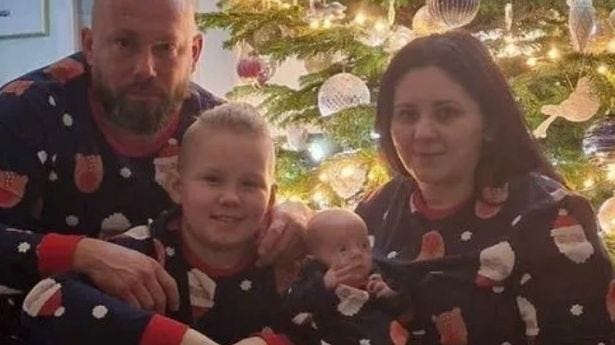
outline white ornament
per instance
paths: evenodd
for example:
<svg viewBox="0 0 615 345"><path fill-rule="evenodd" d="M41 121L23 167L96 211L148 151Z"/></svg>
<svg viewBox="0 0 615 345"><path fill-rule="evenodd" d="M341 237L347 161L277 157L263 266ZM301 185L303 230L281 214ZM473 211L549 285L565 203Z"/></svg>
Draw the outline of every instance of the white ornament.
<svg viewBox="0 0 615 345"><path fill-rule="evenodd" d="M590 37L591 37L595 30L596 20L596 11L592 4L592 0L572 0L567 2L570 6L569 21L569 29L572 42L574 49L578 52L584 52Z"/></svg>
<svg viewBox="0 0 615 345"><path fill-rule="evenodd" d="M93 307L92 313L93 317L97 319L101 319L105 317L107 315L108 311L108 310L105 306L101 305L100 305Z"/></svg>
<svg viewBox="0 0 615 345"><path fill-rule="evenodd" d="M366 84L358 77L348 73L339 73L326 80L321 87L318 94L318 105L321 115L324 117L330 116L345 109L361 105L370 103L370 92Z"/></svg>
<svg viewBox="0 0 615 345"><path fill-rule="evenodd" d="M446 31L446 27L440 22L431 15L427 6L423 6L414 14L412 22L412 28L415 33L420 36L424 36L441 32Z"/></svg>
<svg viewBox="0 0 615 345"><path fill-rule="evenodd" d="M389 37L387 43L385 47L385 51L392 54L400 50L410 42L414 40L417 36L415 32L407 27L399 25L395 27L393 31Z"/></svg>
<svg viewBox="0 0 615 345"><path fill-rule="evenodd" d="M432 17L433 17L446 25L450 29L458 28L469 24L477 15L480 5L480 0L427 0L426 4Z"/></svg>
<svg viewBox="0 0 615 345"><path fill-rule="evenodd" d="M291 150L296 151L302 151L307 149L307 143L309 136L308 130L304 127L297 125L291 125L286 130L286 136L288 145Z"/></svg>
<svg viewBox="0 0 615 345"><path fill-rule="evenodd" d="M601 230L607 233L612 233L615 229L615 196L605 201L600 207L597 216Z"/></svg>
<svg viewBox="0 0 615 345"><path fill-rule="evenodd" d="M339 163L331 165L326 171L326 173L329 177L329 184L336 194L343 199L348 199L354 196L362 190L367 178L367 167L368 166L341 161Z"/></svg>
<svg viewBox="0 0 615 345"><path fill-rule="evenodd" d="M592 92L590 80L586 77L582 77L578 81L575 89L568 98L558 105L546 105L541 108L541 112L550 117L540 124L533 132L534 136L538 138L546 138L548 128L558 117L562 117L571 122L580 122L587 121L595 115L601 106L600 99Z"/></svg>

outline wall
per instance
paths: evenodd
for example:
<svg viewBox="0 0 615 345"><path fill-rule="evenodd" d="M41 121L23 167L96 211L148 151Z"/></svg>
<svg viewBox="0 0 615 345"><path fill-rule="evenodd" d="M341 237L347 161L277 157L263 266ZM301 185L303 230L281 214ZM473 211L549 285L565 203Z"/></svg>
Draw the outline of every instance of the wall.
<svg viewBox="0 0 615 345"><path fill-rule="evenodd" d="M0 39L0 85L4 84L9 81L29 71L43 66L75 51L78 47L77 42L78 33L76 29L76 9L74 0L49 0L49 34L44 36L4 39Z"/></svg>

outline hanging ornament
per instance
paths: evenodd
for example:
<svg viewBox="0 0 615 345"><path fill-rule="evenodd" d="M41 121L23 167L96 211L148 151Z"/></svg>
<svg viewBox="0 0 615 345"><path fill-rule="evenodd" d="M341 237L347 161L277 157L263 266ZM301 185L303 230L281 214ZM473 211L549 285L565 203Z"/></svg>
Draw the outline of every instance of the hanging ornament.
<svg viewBox="0 0 615 345"><path fill-rule="evenodd" d="M329 67L334 61L334 57L330 54L323 53L319 53L309 57L305 59L304 64L306 70L310 73L317 73Z"/></svg>
<svg viewBox="0 0 615 345"><path fill-rule="evenodd" d="M586 156L599 166L604 167L615 162L615 117L611 116L607 116L607 117L593 124L586 132L583 138L582 143L583 150Z"/></svg>
<svg viewBox="0 0 615 345"><path fill-rule="evenodd" d="M513 19L513 8L512 3L507 3L505 7L505 19L506 29L509 33L512 29Z"/></svg>
<svg viewBox="0 0 615 345"><path fill-rule="evenodd" d="M578 80L577 86L574 91L570 94L568 98L558 105L546 105L541 108L541 112L545 115L550 116L533 131L535 137L540 138L546 138L548 128L558 117L562 117L571 122L580 122L587 121L596 114L600 107L600 101L598 97L594 95L591 89L591 84L588 77L583 77Z"/></svg>
<svg viewBox="0 0 615 345"><path fill-rule="evenodd" d="M600 207L597 215L600 227L604 232L609 233L613 233L615 230L615 195L604 202Z"/></svg>
<svg viewBox="0 0 615 345"><path fill-rule="evenodd" d="M424 36L437 33L447 30L443 23L434 18L429 12L427 6L423 6L414 14L412 22L412 28L415 33L420 36Z"/></svg>
<svg viewBox="0 0 615 345"><path fill-rule="evenodd" d="M432 17L444 24L447 28L452 29L462 27L470 23L476 16L480 6L480 0L427 0L426 4Z"/></svg>
<svg viewBox="0 0 615 345"><path fill-rule="evenodd" d="M357 38L358 41L368 46L373 47L377 47L382 45L389 37L391 33L390 27L387 21L381 18L381 19L376 20L372 26L363 29Z"/></svg>
<svg viewBox="0 0 615 345"><path fill-rule="evenodd" d="M282 38L287 36L286 30L284 30L281 26L274 23L268 23L263 26L255 31L252 37L251 45L258 51L263 51L261 50L266 49L272 40Z"/></svg>
<svg viewBox="0 0 615 345"><path fill-rule="evenodd" d="M358 77L348 73L339 73L326 80L321 87L318 94L318 105L320 112L323 117L327 117L345 109L356 106L370 103L370 92L366 84Z"/></svg>
<svg viewBox="0 0 615 345"><path fill-rule="evenodd" d="M583 53L591 35L594 33L596 21L596 11L592 4L592 0L568 0L568 5L570 6L569 21L569 29L573 47L578 52Z"/></svg>
<svg viewBox="0 0 615 345"><path fill-rule="evenodd" d="M257 56L249 55L240 59L237 66L237 73L240 78L246 82L256 82L261 85L265 84L269 80L273 74L274 69L272 65L267 62L264 58Z"/></svg>
<svg viewBox="0 0 615 345"><path fill-rule="evenodd" d="M362 191L367 179L368 166L356 159L353 154L347 153L341 153L332 157L320 174L326 177L326 181L337 195L341 198L345 200L350 198Z"/></svg>
<svg viewBox="0 0 615 345"><path fill-rule="evenodd" d="M392 54L398 51L406 45L417 37L416 33L412 30L404 26L397 25L389 37L387 43L385 47L385 51L390 54Z"/></svg>
<svg viewBox="0 0 615 345"><path fill-rule="evenodd" d="M323 27L327 28L337 21L344 19L346 15L345 14L346 6L345 6L338 2L334 2L327 4L325 0L310 0L309 9L306 16L304 17L304 21L308 23L315 28Z"/></svg>
<svg viewBox="0 0 615 345"><path fill-rule="evenodd" d="M304 127L296 125L292 125L286 129L286 133L287 143L289 148L294 151L302 151L307 149L307 143L309 136L308 130Z"/></svg>
<svg viewBox="0 0 615 345"><path fill-rule="evenodd" d="M609 16L609 22L612 28L615 30L615 9L612 11L611 12Z"/></svg>

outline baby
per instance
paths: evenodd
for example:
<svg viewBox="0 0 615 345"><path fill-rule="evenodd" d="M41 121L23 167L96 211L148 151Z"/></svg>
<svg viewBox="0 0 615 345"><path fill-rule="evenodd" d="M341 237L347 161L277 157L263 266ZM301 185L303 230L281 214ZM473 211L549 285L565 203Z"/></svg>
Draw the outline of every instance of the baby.
<svg viewBox="0 0 615 345"><path fill-rule="evenodd" d="M408 303L405 298L391 289L381 276L373 271L371 247L366 225L360 217L353 212L341 209L331 209L317 213L309 223L304 237L310 256L303 268L299 279L294 283L289 291L285 303L291 315L296 315L293 321L299 324L310 324L315 330L313 336L329 344L406 344L407 333L395 318L403 315L407 310Z"/></svg>

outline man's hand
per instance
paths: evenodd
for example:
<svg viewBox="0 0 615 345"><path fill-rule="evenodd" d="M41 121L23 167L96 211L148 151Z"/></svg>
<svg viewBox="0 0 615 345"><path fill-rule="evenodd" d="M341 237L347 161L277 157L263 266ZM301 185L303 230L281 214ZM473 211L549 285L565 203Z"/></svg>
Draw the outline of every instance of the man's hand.
<svg viewBox="0 0 615 345"><path fill-rule="evenodd" d="M172 310L177 310L179 306L179 296L176 282L155 260L139 252L111 243L87 238L80 241L75 252L73 264L73 269L88 276L98 288L109 294L119 298L138 308L152 310L164 315L167 306Z"/></svg>
<svg viewBox="0 0 615 345"><path fill-rule="evenodd" d="M302 203L294 202L285 202L273 208L271 216L271 224L261 235L258 248L259 257L257 261L257 266L268 266L274 263L278 264L282 264L290 262L305 254L305 247L303 241L303 234L306 228L307 223L314 212Z"/></svg>

